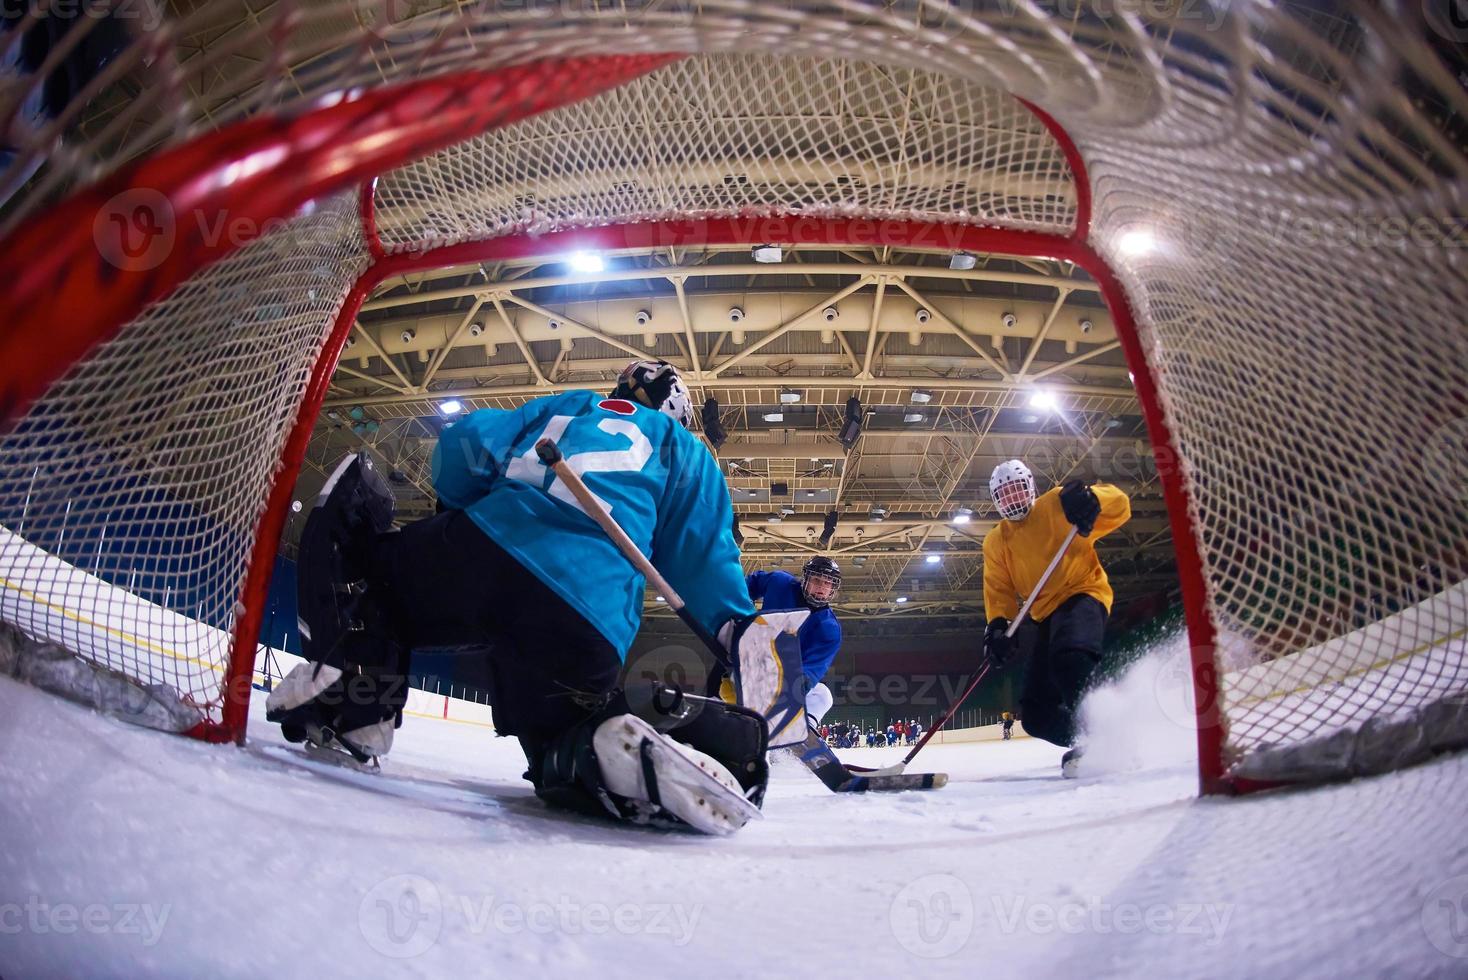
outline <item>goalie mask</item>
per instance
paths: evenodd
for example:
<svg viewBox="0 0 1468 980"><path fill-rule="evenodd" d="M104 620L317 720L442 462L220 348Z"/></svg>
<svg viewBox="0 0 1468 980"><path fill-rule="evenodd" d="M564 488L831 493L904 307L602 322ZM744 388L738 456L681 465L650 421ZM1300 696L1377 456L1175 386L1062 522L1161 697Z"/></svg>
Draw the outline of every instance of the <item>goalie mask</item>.
<svg viewBox="0 0 1468 980"><path fill-rule="evenodd" d="M672 365L662 360L641 360L632 362L623 369L611 397L629 400L670 416L686 429L691 424L693 413L690 393Z"/></svg>
<svg viewBox="0 0 1468 980"><path fill-rule="evenodd" d="M996 466L991 476L990 485L991 496L1001 517L1010 520L1022 520L1028 515L1035 501L1035 486L1031 471L1020 460L1009 460Z"/></svg>
<svg viewBox="0 0 1468 980"><path fill-rule="evenodd" d="M808 561L803 567L802 592L806 602L813 608L822 608L828 606L837 596L841 581L841 572L836 562L827 556L816 556Z"/></svg>

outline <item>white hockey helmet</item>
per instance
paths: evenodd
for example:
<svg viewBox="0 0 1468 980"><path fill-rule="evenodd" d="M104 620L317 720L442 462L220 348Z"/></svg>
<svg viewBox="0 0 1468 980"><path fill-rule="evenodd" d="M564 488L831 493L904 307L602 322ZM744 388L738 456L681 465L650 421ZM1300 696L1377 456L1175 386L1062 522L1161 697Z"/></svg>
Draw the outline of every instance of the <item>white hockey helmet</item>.
<svg viewBox="0 0 1468 980"><path fill-rule="evenodd" d="M1035 487L1032 473L1024 463L1015 458L1001 463L993 470L990 480L990 492L1000 516L1010 520L1021 520L1027 516L1035 501Z"/></svg>
<svg viewBox="0 0 1468 980"><path fill-rule="evenodd" d="M691 425L693 414L690 393L672 365L662 360L639 360L628 364L621 372L612 397L626 399L656 410L673 418L686 429Z"/></svg>

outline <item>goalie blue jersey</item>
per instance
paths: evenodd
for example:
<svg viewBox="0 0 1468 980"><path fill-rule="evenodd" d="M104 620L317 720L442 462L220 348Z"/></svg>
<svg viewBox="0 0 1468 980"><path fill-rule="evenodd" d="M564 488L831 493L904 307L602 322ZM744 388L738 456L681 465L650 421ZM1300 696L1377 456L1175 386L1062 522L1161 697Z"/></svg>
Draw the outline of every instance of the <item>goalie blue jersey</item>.
<svg viewBox="0 0 1468 980"><path fill-rule="evenodd" d="M535 399L515 410L478 410L452 424L442 434L433 454L432 473L437 493L444 507L464 510L480 529L583 615L624 657L640 626L645 580L534 451L538 440L553 437L566 460L683 600L694 617L713 633L729 618L753 613L732 532L732 509L725 481L712 454L673 418L638 405L583 390Z"/></svg>

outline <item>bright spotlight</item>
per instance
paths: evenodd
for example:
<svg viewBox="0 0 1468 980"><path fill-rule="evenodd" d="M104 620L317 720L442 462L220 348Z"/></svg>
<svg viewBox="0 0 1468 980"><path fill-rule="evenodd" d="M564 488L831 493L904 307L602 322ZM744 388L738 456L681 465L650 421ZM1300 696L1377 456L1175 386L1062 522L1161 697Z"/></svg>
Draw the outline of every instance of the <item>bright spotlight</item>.
<svg viewBox="0 0 1468 980"><path fill-rule="evenodd" d="M941 556L937 554L930 554L925 557L925 562L931 565L941 563Z"/></svg>
<svg viewBox="0 0 1468 980"><path fill-rule="evenodd" d="M1058 402L1055 395L1049 391L1041 389L1034 392L1030 397L1029 406L1035 409L1045 411L1056 411L1058 407Z"/></svg>
<svg viewBox="0 0 1468 980"><path fill-rule="evenodd" d="M439 403L438 410L442 416L451 416L460 413L463 408L462 403L456 399L448 399Z"/></svg>
<svg viewBox="0 0 1468 980"><path fill-rule="evenodd" d="M900 604L908 602L908 596L900 596L895 599L896 603Z"/></svg>
<svg viewBox="0 0 1468 980"><path fill-rule="evenodd" d="M573 253L569 256L568 263L574 271L584 273L597 273L605 270L605 261L602 256L593 252L579 251Z"/></svg>
<svg viewBox="0 0 1468 980"><path fill-rule="evenodd" d="M1155 236L1150 229L1136 228L1123 233L1117 241L1117 247L1123 255L1134 257L1146 255L1156 250L1157 244Z"/></svg>

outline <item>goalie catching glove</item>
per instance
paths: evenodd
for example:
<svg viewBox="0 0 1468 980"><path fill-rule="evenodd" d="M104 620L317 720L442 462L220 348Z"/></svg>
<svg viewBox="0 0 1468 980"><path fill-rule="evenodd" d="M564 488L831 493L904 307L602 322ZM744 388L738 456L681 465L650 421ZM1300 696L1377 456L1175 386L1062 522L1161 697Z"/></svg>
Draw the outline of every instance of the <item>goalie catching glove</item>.
<svg viewBox="0 0 1468 980"><path fill-rule="evenodd" d="M690 696L676 687L648 681L608 695L604 705L587 719L544 746L531 763L537 796L552 805L588 814L658 827L690 829L713 835L731 835L759 814L770 772L765 757L768 745L764 721L753 711L713 699Z"/></svg>

